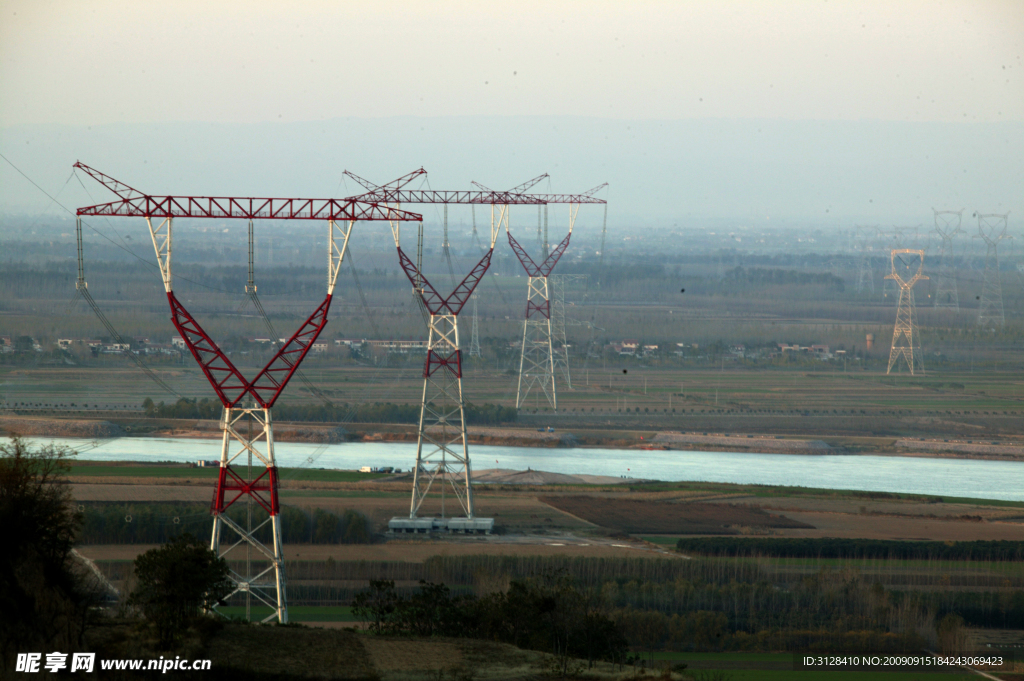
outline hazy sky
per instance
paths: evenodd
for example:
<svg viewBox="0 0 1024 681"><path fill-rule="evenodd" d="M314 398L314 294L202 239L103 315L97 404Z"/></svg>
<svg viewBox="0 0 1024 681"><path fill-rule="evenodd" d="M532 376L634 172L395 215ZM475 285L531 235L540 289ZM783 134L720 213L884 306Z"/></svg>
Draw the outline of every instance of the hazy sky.
<svg viewBox="0 0 1024 681"><path fill-rule="evenodd" d="M357 191L340 181L343 168L383 182L423 165L434 188L468 188L470 180L507 188L546 171L552 174L551 191L582 191L607 180L616 219L670 225L694 216L766 220L787 216L844 227L851 222L930 222L931 207L1024 213L1024 0L605 1L429 2L171 0L162 3L133 0L0 0L0 154L69 205L87 205L112 198L68 180L77 159L151 193L322 196ZM0 161L0 210L37 212L57 210L9 164Z"/></svg>
<svg viewBox="0 0 1024 681"><path fill-rule="evenodd" d="M184 121L226 122L307 121L346 117L489 115L566 115L634 119L751 118L928 121L1023 121L1024 113L1024 4L1021 0L785 1L624 2L620 1L415 2L174 0L162 3L133 0L0 0L0 127L38 123L91 124Z"/></svg>

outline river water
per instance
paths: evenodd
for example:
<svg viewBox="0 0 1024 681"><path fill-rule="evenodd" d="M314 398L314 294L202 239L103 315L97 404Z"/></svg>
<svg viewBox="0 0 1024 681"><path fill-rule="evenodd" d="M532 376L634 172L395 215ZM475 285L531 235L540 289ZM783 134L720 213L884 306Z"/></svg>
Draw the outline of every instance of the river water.
<svg viewBox="0 0 1024 681"><path fill-rule="evenodd" d="M474 470L497 468L520 470L530 469L569 474L587 474L675 481L699 481L733 483L747 483L1024 501L1024 462L861 455L791 455L785 454L572 448L560 449L473 445L469 450ZM276 443L278 466L357 470L362 466L391 466L408 471L415 463L415 443L356 442L326 445L299 443ZM219 459L220 440L152 438L124 438L96 441L68 438L38 439L34 442L51 442L77 449L82 460L155 462L164 461L180 462Z"/></svg>

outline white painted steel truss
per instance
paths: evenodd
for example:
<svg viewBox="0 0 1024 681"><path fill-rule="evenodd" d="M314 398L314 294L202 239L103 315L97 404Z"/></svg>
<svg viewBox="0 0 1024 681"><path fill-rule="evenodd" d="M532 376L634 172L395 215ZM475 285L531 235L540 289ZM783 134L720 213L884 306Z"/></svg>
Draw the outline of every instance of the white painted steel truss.
<svg viewBox="0 0 1024 681"><path fill-rule="evenodd" d="M261 622L276 620L281 623L289 622L285 586L285 571L278 498L277 475L271 414L269 409L245 408L225 408L221 420L222 446L218 484L212 506L213 524L210 548L231 563L241 561L244 548L245 575L232 567L228 575L235 588L224 600L239 594L246 596L247 613L252 599L274 611ZM246 528L228 516L227 511L234 502L246 501L248 521ZM271 545L267 546L256 536L269 527L271 534ZM234 472L245 464L250 470L245 480ZM251 520L256 506L258 517L266 516L253 527ZM254 466L265 471L254 480L250 469ZM232 542L228 544L225 530L230 530ZM256 552L256 567L253 566L253 552Z"/></svg>
<svg viewBox="0 0 1024 681"><path fill-rule="evenodd" d="M899 288L899 299L890 356L887 369L887 375L903 358L911 375L924 373L923 356L914 320L915 306L913 287L920 280L930 279L922 274L924 259L924 250L898 249L891 251L892 272L884 278L891 281ZM919 258L916 273L913 269L914 258ZM901 272L914 274L906 279L901 276Z"/></svg>
<svg viewBox="0 0 1024 681"><path fill-rule="evenodd" d="M429 320L428 361L424 373L424 384L417 440L417 450L409 517L416 518L422 505L436 480L441 494L441 516L446 517L446 500L449 490L455 498L464 517L474 518L474 508L471 481L471 464L467 445L457 316L448 314L433 314Z"/></svg>
<svg viewBox="0 0 1024 681"><path fill-rule="evenodd" d="M531 391L535 388L542 391L552 409L557 409L557 395L555 383L554 358L552 347L552 328L550 314L550 294L548 276L537 276L528 278L528 308L542 312L537 317L525 319L520 369L517 393L517 409L523 407Z"/></svg>

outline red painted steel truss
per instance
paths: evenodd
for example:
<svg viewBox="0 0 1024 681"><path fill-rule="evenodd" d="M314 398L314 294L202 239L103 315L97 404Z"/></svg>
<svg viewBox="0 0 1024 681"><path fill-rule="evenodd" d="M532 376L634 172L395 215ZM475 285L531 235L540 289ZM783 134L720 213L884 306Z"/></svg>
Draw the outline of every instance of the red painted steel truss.
<svg viewBox="0 0 1024 681"><path fill-rule="evenodd" d="M73 167L81 169L120 196L121 200L77 209L77 215L114 216L127 216L157 218L206 218L365 221L395 220L402 221L422 221L422 216L385 205L381 203L357 198L347 199L264 198L242 197L154 196L142 193L81 163L76 163Z"/></svg>
<svg viewBox="0 0 1024 681"><path fill-rule="evenodd" d="M447 314L457 316L464 306L488 269L494 251L489 249L478 263L447 298L442 298L403 250L399 246L398 251L400 263L410 281L420 292L421 297L427 309L432 315Z"/></svg>
<svg viewBox="0 0 1024 681"><path fill-rule="evenodd" d="M272 406L309 352L320 333L327 324L327 316L332 300L332 295L328 294L323 302L304 323L278 351L251 383L249 392L259 404L268 408Z"/></svg>
<svg viewBox="0 0 1024 681"><path fill-rule="evenodd" d="M253 381L247 381L198 323L177 299L173 292L169 292L168 297L173 314L172 321L224 406L231 408L238 406L246 394L250 395L261 408L272 407L327 323L327 314L333 297L329 293L323 302L293 335L278 350Z"/></svg>
<svg viewBox="0 0 1024 681"><path fill-rule="evenodd" d="M447 298L443 299L399 246L398 253L401 265L410 281L417 289L430 315L442 315L446 314L457 317L484 276L489 267L494 251L489 249L478 263ZM457 348L446 354L441 353L432 348L428 348L423 377L428 378L440 369L447 372L451 378L462 378L461 351Z"/></svg>
<svg viewBox="0 0 1024 681"><path fill-rule="evenodd" d="M549 276L556 264L567 248L572 235L571 231L551 252L541 264L538 266L509 232L508 239L510 244L524 268L529 276L534 277L542 276L545 277Z"/></svg>
<svg viewBox="0 0 1024 681"><path fill-rule="evenodd" d="M225 407L232 407L245 395L249 387L248 382L194 318L178 300L173 291L167 293L172 313L172 322Z"/></svg>
<svg viewBox="0 0 1024 681"><path fill-rule="evenodd" d="M528 275L532 277L548 277L560 258L567 248L572 234L571 231L551 252L541 264L538 266L509 232L508 237L509 242ZM527 303L526 319L530 319L538 315L546 319L550 319L550 301L547 297L539 304L534 302L531 296Z"/></svg>
<svg viewBox="0 0 1024 681"><path fill-rule="evenodd" d="M277 515L279 511L279 506L277 476L277 466L266 468L263 473L251 481L247 481L241 477L230 467L221 467L217 485L211 505L211 512L219 514L225 512L232 504L248 495L270 515Z"/></svg>

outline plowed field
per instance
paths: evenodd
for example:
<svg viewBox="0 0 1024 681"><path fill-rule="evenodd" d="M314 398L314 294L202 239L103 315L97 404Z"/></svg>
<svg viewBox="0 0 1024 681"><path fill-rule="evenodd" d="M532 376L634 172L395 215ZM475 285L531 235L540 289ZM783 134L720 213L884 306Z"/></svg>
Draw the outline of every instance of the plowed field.
<svg viewBox="0 0 1024 681"><path fill-rule="evenodd" d="M774 515L755 507L705 503L681 503L638 501L622 499L597 498L588 496L545 496L540 499L553 507L595 524L627 533L677 534L739 534L742 528L792 528L815 529L812 525L794 520L782 515Z"/></svg>

